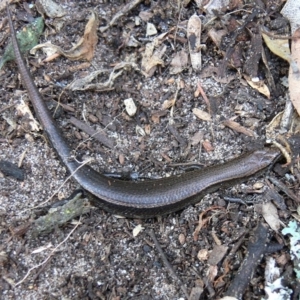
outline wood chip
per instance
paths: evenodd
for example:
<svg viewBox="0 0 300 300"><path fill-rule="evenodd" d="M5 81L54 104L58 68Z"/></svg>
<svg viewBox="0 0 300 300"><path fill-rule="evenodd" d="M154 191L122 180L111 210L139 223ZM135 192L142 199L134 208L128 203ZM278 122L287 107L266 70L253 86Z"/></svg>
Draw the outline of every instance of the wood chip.
<svg viewBox="0 0 300 300"><path fill-rule="evenodd" d="M248 136L253 137L255 136L255 133L251 130L248 129L244 127L238 123L234 121L230 120L226 120L222 122L225 126L226 126L237 132L244 134Z"/></svg>
<svg viewBox="0 0 300 300"><path fill-rule="evenodd" d="M202 60L201 55L201 47L202 49L201 42L201 19L196 15L192 15L194 16L191 16L188 22L187 30L187 34L189 42L189 48L192 66L194 70L201 70L202 63L201 60Z"/></svg>
<svg viewBox="0 0 300 300"><path fill-rule="evenodd" d="M208 113L200 109L196 108L194 108L193 111L194 114L200 119L204 121L211 121L211 115Z"/></svg>
<svg viewBox="0 0 300 300"><path fill-rule="evenodd" d="M124 102L126 111L128 114L128 115L132 117L133 116L136 114L137 108L132 98L127 98L129 99L125 99Z"/></svg>

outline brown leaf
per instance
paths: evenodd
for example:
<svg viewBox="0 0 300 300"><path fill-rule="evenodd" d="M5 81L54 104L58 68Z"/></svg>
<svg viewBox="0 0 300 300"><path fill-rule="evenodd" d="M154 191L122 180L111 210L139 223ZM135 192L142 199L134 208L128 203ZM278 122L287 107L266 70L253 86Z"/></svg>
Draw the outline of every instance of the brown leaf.
<svg viewBox="0 0 300 300"><path fill-rule="evenodd" d="M99 23L97 15L93 12L92 13L86 26L85 29L84 35L74 47L66 52L67 57L71 59L77 60L82 59L91 60L93 57L95 49L96 46L98 41L97 30Z"/></svg>
<svg viewBox="0 0 300 300"><path fill-rule="evenodd" d="M79 40L77 44L69 50L64 51L61 47L48 43L38 45L31 50L32 51L42 48L46 48L49 53L54 54L54 52L58 53L72 60L92 60L96 46L98 41L97 32L98 24L99 24L97 16L93 11L85 28L84 36Z"/></svg>

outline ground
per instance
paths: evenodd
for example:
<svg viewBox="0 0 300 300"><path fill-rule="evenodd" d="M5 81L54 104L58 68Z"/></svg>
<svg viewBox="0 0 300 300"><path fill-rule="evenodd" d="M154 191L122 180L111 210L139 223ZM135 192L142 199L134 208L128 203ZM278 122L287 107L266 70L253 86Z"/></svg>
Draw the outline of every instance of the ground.
<svg viewBox="0 0 300 300"><path fill-rule="evenodd" d="M263 45L275 86L270 85L270 98L248 85L244 75L254 76L244 65L250 65L248 56L257 67L257 76L267 82L265 69L260 56L257 61L249 53L253 35L259 24L270 25L278 16L282 5L275 1L272 14L267 10L251 19L246 19L257 6L256 1L246 1L213 17L199 8L193 0L185 6L177 1L141 1L104 31L110 20L130 1L59 1L67 13L61 28L55 27L55 18L45 17L46 26L39 43L51 42L66 50L71 48L82 36L92 10L99 18L99 25L96 30L98 41L91 61L71 60L61 56L45 63L45 53L38 51L36 56L26 57L35 82L52 112L58 107L55 120L76 153L83 160L92 159L91 165L100 172L124 174L137 172L141 178L158 178L188 172L190 167L202 168L227 161L266 144L266 127L275 116L285 108L287 90L283 83L288 73L288 64L273 54ZM28 117L21 117L15 106L22 100L30 103L14 62L8 62L0 72L2 86L0 116L0 160L6 160L16 164L20 161L26 178L20 181L4 174L0 177L0 236L1 290L3 299L186 299L194 287L195 299L217 299L225 295L256 238L255 234L264 226L269 234L261 234L261 244L275 245L273 251L265 250L254 259L258 265L242 293L244 299L261 299L264 295L266 262L273 256L282 276L292 267L287 238L270 228L263 217L263 204L268 198L268 191L275 188L266 179L266 172L241 184L207 195L196 204L178 212L152 219L129 219L119 217L87 204L90 211L49 232L38 235L31 234L30 223L45 213L35 206L44 206L70 196L79 186L69 175L41 130L34 133L28 124ZM188 55L187 21L195 13L201 16L203 23L201 43L206 44L206 49L202 49L202 70L194 70L189 60L176 75L170 62L181 50ZM106 91L94 89L76 91L68 88L71 83L99 69L111 70L117 64L126 61L134 62L138 68L124 68L122 73ZM238 35L228 34L227 47L237 49L239 64L232 58L225 65L225 76L221 76L226 49L218 48L208 33L210 29L222 30L234 27L236 31L246 22L245 28ZM152 75L140 67L147 45L158 35L167 32L168 36L161 43L166 49ZM15 28L20 29L24 24L25 16L31 13L37 17L36 9L24 3L11 5ZM286 208L278 211L281 227L287 225L297 207L297 202L285 195ZM111 144L105 146L82 130L76 121L86 124L89 129L98 130L105 134ZM1 10L1 55L9 39L6 10ZM146 12L151 14L148 21L156 27L158 34L146 36L146 21L136 18ZM130 118L123 101L132 97L137 107L137 112ZM202 120L193 113L195 107L210 114L211 121ZM224 201L225 196L250 200L247 204ZM227 126L229 120L238 122L243 129L239 132ZM137 47L129 47L128 37L134 37L138 42ZM154 240L152 230L165 256L163 259ZM209 100L208 104L199 91L199 83ZM98 76L94 83L104 82L108 77ZM293 274L287 287L295 289ZM267 174L282 179L278 173L268 170ZM135 228L141 228L138 234L133 233ZM293 184L296 195L298 184ZM165 259L169 261L171 267L166 266Z"/></svg>

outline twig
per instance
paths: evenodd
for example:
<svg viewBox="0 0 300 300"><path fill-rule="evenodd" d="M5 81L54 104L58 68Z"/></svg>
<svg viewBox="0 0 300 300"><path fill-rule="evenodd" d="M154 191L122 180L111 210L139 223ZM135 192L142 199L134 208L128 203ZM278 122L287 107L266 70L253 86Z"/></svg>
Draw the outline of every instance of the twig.
<svg viewBox="0 0 300 300"><path fill-rule="evenodd" d="M77 223L71 231L64 240L60 243L52 250L50 254L44 261L39 264L36 265L29 269L25 276L18 282L14 285L16 286L21 285L19 284L23 283L33 270L42 266L47 263L47 262L57 250L58 248L66 242L77 228L79 226L81 218L80 218Z"/></svg>
<svg viewBox="0 0 300 300"><path fill-rule="evenodd" d="M26 209L20 212L20 215L29 210L33 210L34 209L39 208L50 201L57 193L61 190L68 180L70 180L77 171L82 167L92 161L93 160L89 159L85 161L77 168L76 169L73 173L69 175L59 187L56 191L53 192L53 193L48 199L41 203L36 206L32 207L33 208Z"/></svg>
<svg viewBox="0 0 300 300"><path fill-rule="evenodd" d="M197 85L197 88L204 100L208 107L209 114L211 115L211 105L209 100L206 94L201 85L200 80Z"/></svg>
<svg viewBox="0 0 300 300"><path fill-rule="evenodd" d="M225 196L222 198L226 201L234 203L238 203L243 204L247 206L247 203L243 200L239 198L229 197Z"/></svg>
<svg viewBox="0 0 300 300"><path fill-rule="evenodd" d="M299 197L292 192L287 186L278 180L274 177L268 176L267 178L276 186L289 197L295 201L295 202L300 203L300 201Z"/></svg>
<svg viewBox="0 0 300 300"><path fill-rule="evenodd" d="M54 256L50 256L49 260L43 265L41 267L33 277L32 280L35 281L36 281L41 274L46 268L50 263L52 260Z"/></svg>

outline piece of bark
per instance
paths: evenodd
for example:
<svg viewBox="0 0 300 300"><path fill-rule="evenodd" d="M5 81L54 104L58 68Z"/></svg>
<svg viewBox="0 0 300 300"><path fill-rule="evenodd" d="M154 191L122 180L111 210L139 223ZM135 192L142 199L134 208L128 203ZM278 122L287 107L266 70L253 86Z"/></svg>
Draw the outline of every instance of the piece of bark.
<svg viewBox="0 0 300 300"><path fill-rule="evenodd" d="M249 284L254 272L259 264L261 260L268 250L268 229L264 224L260 223L254 232L252 237L250 240L247 251L247 254L242 264L235 277L231 283L225 295L226 296L236 297L238 299L242 299L244 292Z"/></svg>

